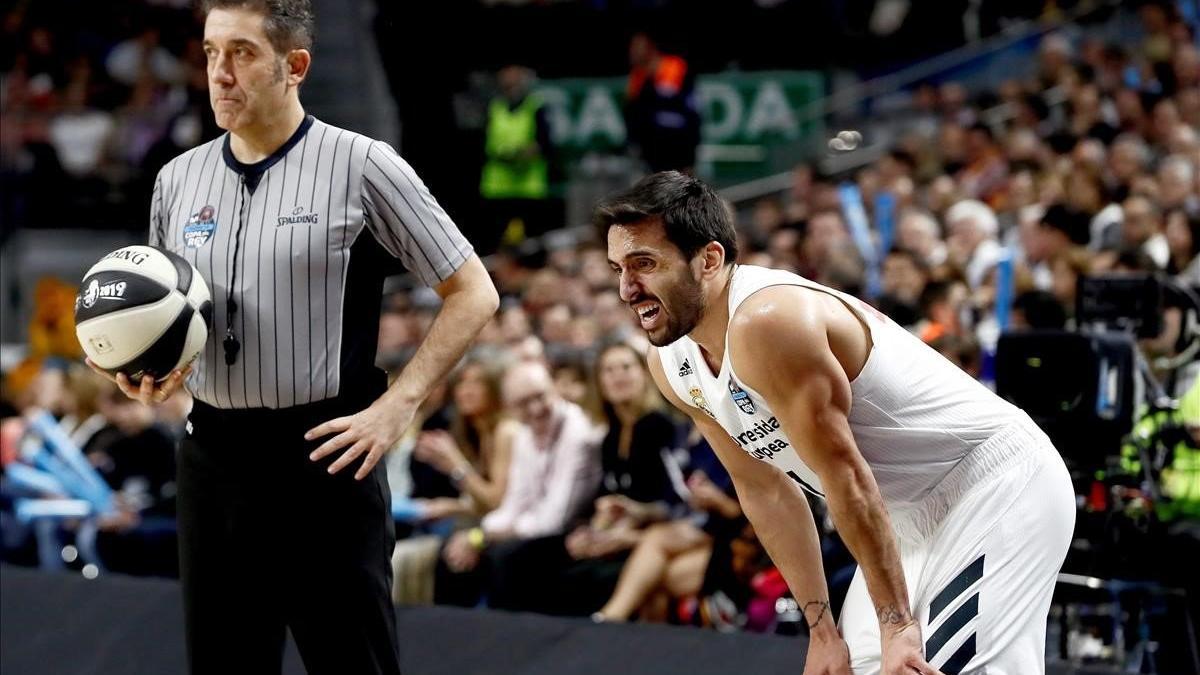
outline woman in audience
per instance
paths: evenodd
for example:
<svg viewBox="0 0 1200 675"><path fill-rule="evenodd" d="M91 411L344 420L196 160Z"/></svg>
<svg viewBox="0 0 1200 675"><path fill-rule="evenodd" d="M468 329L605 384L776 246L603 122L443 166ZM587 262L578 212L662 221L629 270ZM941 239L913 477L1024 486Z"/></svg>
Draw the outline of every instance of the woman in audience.
<svg viewBox="0 0 1200 675"><path fill-rule="evenodd" d="M1200 286L1200 216L1190 215L1184 208L1176 208L1167 213L1165 221L1165 233L1170 253L1167 272L1174 275L1182 282L1194 286Z"/></svg>
<svg viewBox="0 0 1200 675"><path fill-rule="evenodd" d="M479 519L500 504L507 488L513 438L519 428L517 423L504 415L500 389L504 367L500 360L476 353L470 356L451 378L452 408L432 413L425 421L416 440L410 465L413 511L421 522L418 530L427 536L412 537L399 542L393 555L394 582L393 597L398 603L427 604L436 600L453 604L470 604L478 594L478 588L468 588L439 562L445 538L454 531L477 524Z"/></svg>
<svg viewBox="0 0 1200 675"><path fill-rule="evenodd" d="M679 499L674 495L666 467L669 453L675 440L676 426L664 410L664 405L647 368L645 358L627 343L619 342L603 347L596 360L594 376L600 395L600 408L608 430L601 444L603 476L602 495L597 501L597 518L601 518L602 529L612 529L624 524L637 525L666 517L666 503Z"/></svg>
<svg viewBox="0 0 1200 675"><path fill-rule="evenodd" d="M744 523L741 509L733 493L732 482L705 442L698 438L693 443L691 476L687 479L686 500L695 513L688 516L652 525L644 532L622 570L615 590L605 605L591 617L597 621L626 621L638 616L647 621L663 622L668 618L671 601L698 595L704 586L714 549L728 547L741 533Z"/></svg>
<svg viewBox="0 0 1200 675"><path fill-rule="evenodd" d="M499 391L503 364L480 356L469 357L453 379L451 387L454 406L449 417L435 415L425 422L425 428L416 441L411 469L414 475L413 497L419 500L426 521L431 521L460 516L482 516L500 504L506 488L512 440L518 423L505 417Z"/></svg>

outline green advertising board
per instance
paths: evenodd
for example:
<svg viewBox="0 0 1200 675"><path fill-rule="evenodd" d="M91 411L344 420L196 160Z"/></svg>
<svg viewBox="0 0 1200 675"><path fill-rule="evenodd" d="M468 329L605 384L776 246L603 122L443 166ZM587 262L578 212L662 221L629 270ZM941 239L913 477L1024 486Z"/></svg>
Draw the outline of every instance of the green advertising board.
<svg viewBox="0 0 1200 675"><path fill-rule="evenodd" d="M771 149L783 146L791 147L822 131L820 121L806 117L808 105L824 95L824 78L820 73L804 71L765 71L761 72L732 72L697 76L696 95L703 122L700 164L708 164L717 177L752 176L782 169L772 165ZM625 97L626 78L577 78L540 81L537 90L545 102L553 140L563 156L569 159L590 152L621 152L627 137L622 112Z"/></svg>

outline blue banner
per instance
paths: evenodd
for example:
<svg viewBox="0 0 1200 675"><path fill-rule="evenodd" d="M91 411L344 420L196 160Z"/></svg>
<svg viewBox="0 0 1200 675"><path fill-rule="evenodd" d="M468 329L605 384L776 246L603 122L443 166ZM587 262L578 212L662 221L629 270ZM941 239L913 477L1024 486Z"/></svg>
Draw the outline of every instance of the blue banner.
<svg viewBox="0 0 1200 675"><path fill-rule="evenodd" d="M861 193L857 185L851 182L844 182L838 186L838 195L841 203L843 215L849 227L851 236L865 263L866 279L866 293L869 298L878 297L880 290L879 258L877 254L870 230L870 224L865 209Z"/></svg>

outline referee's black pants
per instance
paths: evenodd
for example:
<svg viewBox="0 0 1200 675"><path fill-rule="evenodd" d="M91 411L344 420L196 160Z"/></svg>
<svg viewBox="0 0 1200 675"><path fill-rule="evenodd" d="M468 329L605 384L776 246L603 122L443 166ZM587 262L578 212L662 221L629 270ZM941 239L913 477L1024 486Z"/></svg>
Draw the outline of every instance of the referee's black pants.
<svg viewBox="0 0 1200 675"><path fill-rule="evenodd" d="M320 442L304 442L304 432L322 422L363 409L375 396L337 399L280 410L221 410L197 401L189 418L192 430L181 444L178 483L181 576L183 585L189 666L192 674L280 673L285 634L289 627L309 674L399 673L398 650L390 591L392 577L390 559L395 542L388 483L382 462L362 481L353 480L356 463L331 476L325 470L338 454L316 463L307 458Z"/></svg>

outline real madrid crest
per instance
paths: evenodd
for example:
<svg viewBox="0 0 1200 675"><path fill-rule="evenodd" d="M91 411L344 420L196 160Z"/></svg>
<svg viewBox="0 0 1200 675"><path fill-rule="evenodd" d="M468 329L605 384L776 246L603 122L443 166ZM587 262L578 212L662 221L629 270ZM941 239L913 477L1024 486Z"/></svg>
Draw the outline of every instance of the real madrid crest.
<svg viewBox="0 0 1200 675"><path fill-rule="evenodd" d="M709 407L701 389L698 387L691 387L689 390L689 394L692 398L694 405L702 410L712 418L716 419L715 415Z"/></svg>
<svg viewBox="0 0 1200 675"><path fill-rule="evenodd" d="M216 229L215 208L210 205L205 205L200 211L191 215L183 231L186 248L199 248L209 241Z"/></svg>
<svg viewBox="0 0 1200 675"><path fill-rule="evenodd" d="M731 377L728 383L728 385L732 399L742 412L751 415L756 414L756 409L748 393L739 387Z"/></svg>

